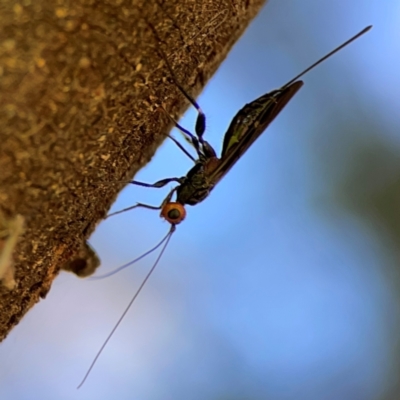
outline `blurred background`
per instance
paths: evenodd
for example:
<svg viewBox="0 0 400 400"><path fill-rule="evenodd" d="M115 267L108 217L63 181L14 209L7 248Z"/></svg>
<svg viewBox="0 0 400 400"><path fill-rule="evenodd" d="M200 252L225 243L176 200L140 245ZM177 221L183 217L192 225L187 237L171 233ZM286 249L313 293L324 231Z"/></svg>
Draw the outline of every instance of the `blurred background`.
<svg viewBox="0 0 400 400"><path fill-rule="evenodd" d="M187 220L178 227L159 266L103 353L83 388L75 390L93 359L155 259L155 254L116 276L100 281L79 280L65 273L56 280L48 297L31 311L0 347L0 384L2 398L29 399L108 399L313 400L375 400L400 398L400 268L400 118L400 3L394 2L338 0L334 2L271 0L234 48L198 100L208 117L207 139L220 151L223 135L233 116L244 104L284 84L303 69L369 24L375 25L372 31L305 76L305 85L265 133L229 173L203 204L188 208ZM100 272L106 272L134 258L155 245L170 228L154 211L136 210L103 222L90 240L103 262ZM172 143L166 141L150 164L137 175L135 179L150 182L167 177L184 175L192 164ZM128 187L122 192L112 210L122 209L138 201L159 204L169 190ZM196 114L192 109L180 122L191 130Z"/></svg>

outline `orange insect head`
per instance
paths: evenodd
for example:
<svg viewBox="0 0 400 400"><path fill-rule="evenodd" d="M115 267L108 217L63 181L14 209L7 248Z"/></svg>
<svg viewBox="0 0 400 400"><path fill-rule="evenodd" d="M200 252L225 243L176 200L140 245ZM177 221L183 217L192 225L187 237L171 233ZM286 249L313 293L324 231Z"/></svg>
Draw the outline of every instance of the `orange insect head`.
<svg viewBox="0 0 400 400"><path fill-rule="evenodd" d="M163 207L161 211L160 216L165 219L170 223L174 225L178 224L184 220L186 216L186 211L184 207L181 203L175 202L167 202Z"/></svg>

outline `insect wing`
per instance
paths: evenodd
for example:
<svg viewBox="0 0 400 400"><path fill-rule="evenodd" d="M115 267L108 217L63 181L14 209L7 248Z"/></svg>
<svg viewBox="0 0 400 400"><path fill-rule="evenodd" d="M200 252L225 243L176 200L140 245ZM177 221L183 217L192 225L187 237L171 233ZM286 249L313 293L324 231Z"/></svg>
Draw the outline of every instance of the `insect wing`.
<svg viewBox="0 0 400 400"><path fill-rule="evenodd" d="M220 162L213 172L211 179L215 184L222 178L239 159L277 116L302 86L303 81L297 81L286 87L266 94L246 105L238 112L232 121L224 137L223 146Z"/></svg>

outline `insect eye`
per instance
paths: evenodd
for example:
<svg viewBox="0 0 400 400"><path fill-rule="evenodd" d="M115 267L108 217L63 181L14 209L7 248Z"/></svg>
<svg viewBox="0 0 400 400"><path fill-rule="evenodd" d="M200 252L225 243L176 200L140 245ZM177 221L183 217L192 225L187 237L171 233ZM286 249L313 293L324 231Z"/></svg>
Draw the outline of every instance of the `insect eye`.
<svg viewBox="0 0 400 400"><path fill-rule="evenodd" d="M178 224L183 221L186 215L185 207L181 204L176 202L169 202L163 206L160 216L165 219L170 223L175 225Z"/></svg>
<svg viewBox="0 0 400 400"><path fill-rule="evenodd" d="M177 209L171 209L168 213L168 218L172 220L175 220L180 218L181 214L179 210Z"/></svg>

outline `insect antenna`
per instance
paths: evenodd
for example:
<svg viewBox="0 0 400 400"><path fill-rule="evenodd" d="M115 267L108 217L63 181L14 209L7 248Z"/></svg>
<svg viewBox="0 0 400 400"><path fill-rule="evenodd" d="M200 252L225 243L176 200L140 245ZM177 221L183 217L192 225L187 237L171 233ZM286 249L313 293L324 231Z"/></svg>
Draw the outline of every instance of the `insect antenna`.
<svg viewBox="0 0 400 400"><path fill-rule="evenodd" d="M171 233L172 233L170 229L168 232L160 242L155 246L151 249L144 253L140 256L133 260L119 267L108 273L88 278L88 280L98 280L106 278L111 276L132 265L144 258L156 250L167 240L169 240Z"/></svg>
<svg viewBox="0 0 400 400"><path fill-rule="evenodd" d="M176 229L176 225L172 225L167 235L163 240L165 240L165 243L161 251L149 272L147 274L126 308L110 333L102 345L92 362L84 377L80 383L77 388L78 389L83 385L88 377L101 354L109 341L117 329L132 305L142 290L144 286L152 274L160 260L172 236Z"/></svg>
<svg viewBox="0 0 400 400"><path fill-rule="evenodd" d="M370 25L365 28L357 34L330 52L313 64L299 74L283 86L282 89L283 89L290 85L302 76L334 54L367 32L372 28L372 25Z"/></svg>

